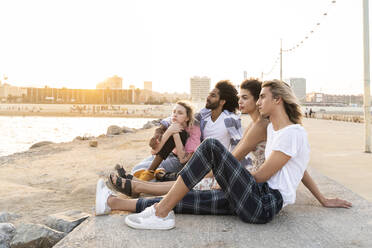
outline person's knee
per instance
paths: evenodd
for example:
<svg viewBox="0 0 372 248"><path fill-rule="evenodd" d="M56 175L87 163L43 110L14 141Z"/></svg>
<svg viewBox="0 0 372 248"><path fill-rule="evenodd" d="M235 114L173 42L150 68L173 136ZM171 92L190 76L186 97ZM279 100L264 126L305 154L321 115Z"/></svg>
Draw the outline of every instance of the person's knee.
<svg viewBox="0 0 372 248"><path fill-rule="evenodd" d="M214 138L206 138L203 142L204 145L207 146L218 146L222 145L220 141Z"/></svg>

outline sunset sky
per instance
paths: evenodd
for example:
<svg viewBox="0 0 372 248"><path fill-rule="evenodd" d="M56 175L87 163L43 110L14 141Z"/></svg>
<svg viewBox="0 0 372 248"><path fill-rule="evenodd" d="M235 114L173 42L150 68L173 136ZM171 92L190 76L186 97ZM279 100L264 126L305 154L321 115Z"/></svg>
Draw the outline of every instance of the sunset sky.
<svg viewBox="0 0 372 248"><path fill-rule="evenodd" d="M294 77L303 77L307 79L307 92L316 91L340 94L363 94L363 68L362 1L350 0L339 0L334 4L327 0L232 0L228 1L210 0L129 1L35 0L0 0L0 76L6 75L10 84L21 86L84 88L94 88L97 83L110 76L117 75L123 78L123 87L127 88L130 83L142 89L144 81L153 81L153 90L172 92L189 92L189 81L192 76L210 76L213 84L222 79L231 79L236 85L243 80L243 71L247 70L248 76L260 77L262 72L270 71L279 53L280 39L283 38L283 48L288 49L308 36L302 45L294 51L285 53L283 59L283 78ZM279 65L263 79L279 78ZM329 9L327 17L322 14ZM311 30L316 31L309 36Z"/></svg>

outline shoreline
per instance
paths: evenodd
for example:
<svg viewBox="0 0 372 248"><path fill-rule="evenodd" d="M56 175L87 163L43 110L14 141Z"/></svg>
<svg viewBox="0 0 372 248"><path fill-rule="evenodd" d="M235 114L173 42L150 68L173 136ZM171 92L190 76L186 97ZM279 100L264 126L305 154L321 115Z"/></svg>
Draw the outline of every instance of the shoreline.
<svg viewBox="0 0 372 248"><path fill-rule="evenodd" d="M148 114L120 114L92 113L80 113L58 112L20 112L4 111L0 111L0 116L11 117L28 117L32 116L45 117L87 117L108 118L144 118L155 119L166 118L167 116L168 115L162 114L152 114L154 115Z"/></svg>

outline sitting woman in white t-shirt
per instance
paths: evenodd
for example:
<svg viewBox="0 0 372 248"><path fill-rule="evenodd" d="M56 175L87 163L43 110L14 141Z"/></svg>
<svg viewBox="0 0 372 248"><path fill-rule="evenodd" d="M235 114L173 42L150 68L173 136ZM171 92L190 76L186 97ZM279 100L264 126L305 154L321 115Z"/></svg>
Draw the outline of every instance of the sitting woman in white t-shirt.
<svg viewBox="0 0 372 248"><path fill-rule="evenodd" d="M142 199L127 199L121 202L120 206L113 207L111 193L104 185L103 179L97 183L96 209L97 213L106 213L112 208L140 212L140 213L127 216L126 223L132 227L142 229L169 229L175 227L175 219L172 209L179 213L210 214L233 214L238 216L242 221L252 223L266 223L272 220L282 207L295 202L295 192L305 172L309 158L310 151L306 132L301 125L301 112L297 100L289 86L283 82L273 81L264 82L257 105L261 114L268 117L271 123L267 126L267 143L265 153L266 160L258 170L250 173L236 160L237 154L232 154L218 141L214 139L208 139L203 142L180 174L174 185L164 198ZM213 173L221 189L220 191L190 191L209 171L213 169Z"/></svg>

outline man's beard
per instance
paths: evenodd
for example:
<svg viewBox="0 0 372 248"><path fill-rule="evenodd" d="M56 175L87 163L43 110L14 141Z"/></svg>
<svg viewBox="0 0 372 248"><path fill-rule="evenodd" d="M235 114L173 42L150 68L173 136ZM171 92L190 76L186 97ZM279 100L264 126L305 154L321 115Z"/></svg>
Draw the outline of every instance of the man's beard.
<svg viewBox="0 0 372 248"><path fill-rule="evenodd" d="M214 109L218 108L219 104L218 102L213 103L209 103L207 100L205 107L208 109L214 110Z"/></svg>

